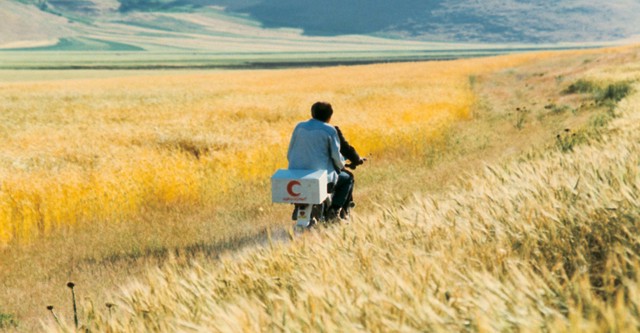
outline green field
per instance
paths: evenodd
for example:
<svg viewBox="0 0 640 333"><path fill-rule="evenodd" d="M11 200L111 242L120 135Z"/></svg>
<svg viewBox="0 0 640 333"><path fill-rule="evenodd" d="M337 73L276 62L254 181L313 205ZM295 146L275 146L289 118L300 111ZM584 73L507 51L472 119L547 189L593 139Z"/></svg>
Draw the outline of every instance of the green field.
<svg viewBox="0 0 640 333"><path fill-rule="evenodd" d="M263 69L349 65L358 65L376 63L422 61L436 61L550 50L561 50L591 48L593 46L571 46L515 47L511 48L501 47L445 49L402 51L302 52L249 52L237 53L215 52L136 52L137 47L121 43L102 41L90 39L63 40L59 45L30 50L10 50L0 51L0 70L21 70L116 69Z"/></svg>

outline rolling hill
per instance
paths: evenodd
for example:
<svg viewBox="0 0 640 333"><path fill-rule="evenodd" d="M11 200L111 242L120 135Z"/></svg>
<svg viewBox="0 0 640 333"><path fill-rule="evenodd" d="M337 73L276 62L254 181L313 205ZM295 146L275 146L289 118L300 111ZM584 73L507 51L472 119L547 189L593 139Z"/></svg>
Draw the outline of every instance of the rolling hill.
<svg viewBox="0 0 640 333"><path fill-rule="evenodd" d="M0 5L0 49L18 49L56 51L109 51L138 50L172 52L191 51L236 52L322 52L443 49L460 47L444 43L508 44L603 43L631 38L639 34L640 2L635 0L596 3L580 0L562 2L498 0L465 2L457 0L439 1L404 0L399 2L365 1L251 0L236 1L218 0L5 0ZM483 47L479 45L466 45L466 49Z"/></svg>
<svg viewBox="0 0 640 333"><path fill-rule="evenodd" d="M312 37L303 35L301 30L284 28L265 28L257 21L244 14L231 13L217 6L173 7L157 5L141 10L131 4L114 1L55 1L8 0L0 3L0 49L50 51L123 51L142 50L156 52L169 52L202 51L222 53L271 52L329 52L424 49L430 45L422 42L412 42L363 36Z"/></svg>

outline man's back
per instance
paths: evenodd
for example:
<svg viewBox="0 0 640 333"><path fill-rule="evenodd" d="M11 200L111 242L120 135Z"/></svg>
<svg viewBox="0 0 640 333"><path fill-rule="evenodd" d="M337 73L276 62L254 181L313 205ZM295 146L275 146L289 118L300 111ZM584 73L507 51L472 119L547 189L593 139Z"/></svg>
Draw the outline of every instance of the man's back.
<svg viewBox="0 0 640 333"><path fill-rule="evenodd" d="M344 166L344 161L340 153L340 144L337 132L334 127L324 122L315 119L311 119L297 125L292 135L288 152L289 169L327 170L328 182L335 183L338 175L336 169L341 170Z"/></svg>

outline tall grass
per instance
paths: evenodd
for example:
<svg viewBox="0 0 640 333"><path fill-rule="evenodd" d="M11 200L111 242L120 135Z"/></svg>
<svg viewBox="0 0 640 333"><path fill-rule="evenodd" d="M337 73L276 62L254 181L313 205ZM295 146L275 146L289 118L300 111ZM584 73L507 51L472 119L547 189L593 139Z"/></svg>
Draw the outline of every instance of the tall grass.
<svg viewBox="0 0 640 333"><path fill-rule="evenodd" d="M601 84L584 79L580 79L568 86L565 92L570 94L575 93L587 93L592 94L595 102L599 104L614 108L616 103L623 99L632 92L632 81L624 81L607 84Z"/></svg>
<svg viewBox="0 0 640 333"><path fill-rule="evenodd" d="M205 331L209 332L308 331L440 332L461 331L591 332L612 331L636 331L640 329L640 244L637 236L640 229L640 176L638 172L640 141L640 95L636 94L621 102L619 118L612 120L605 135L565 152L552 149L531 159L514 161L504 165L489 165L478 175L470 175L445 193L428 197L419 197L402 207L381 207L377 215L358 217L352 224L307 233L286 243L270 239L269 245L224 258L221 262L187 268L176 263L154 271L123 289L114 314L110 315L99 305L87 307L84 324L94 331Z"/></svg>
<svg viewBox="0 0 640 333"><path fill-rule="evenodd" d="M336 113L333 121L342 127L349 140L364 154L393 157L418 156L425 150L431 139L439 137L445 128L455 121L467 118L475 98L470 89L469 76L522 63L546 55L522 55L498 58L436 63L417 63L280 71L246 71L122 78L60 80L53 82L1 83L0 109L0 244L27 243L53 230L90 222L105 221L112 223L129 220L150 208L161 206L204 206L222 202L233 204L233 196L239 185L264 182L276 168L287 166L284 158L290 133L296 122L308 118L310 105L319 99L333 103Z"/></svg>

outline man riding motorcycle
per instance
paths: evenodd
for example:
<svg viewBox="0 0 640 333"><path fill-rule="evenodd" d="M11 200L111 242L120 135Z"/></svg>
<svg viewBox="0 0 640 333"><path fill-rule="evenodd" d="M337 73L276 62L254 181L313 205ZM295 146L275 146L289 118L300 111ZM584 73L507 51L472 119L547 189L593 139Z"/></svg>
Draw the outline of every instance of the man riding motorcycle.
<svg viewBox="0 0 640 333"><path fill-rule="evenodd" d="M347 142L337 128L329 125L333 112L331 104L324 102L315 102L311 108L312 119L297 124L291 138L287 156L289 164L288 169L300 169L323 170L327 171L327 179L334 194L329 213L331 219L340 216L342 211L343 218L347 214L354 183L353 175L345 170L345 161L341 152L347 156L353 165L359 165L364 161Z"/></svg>

